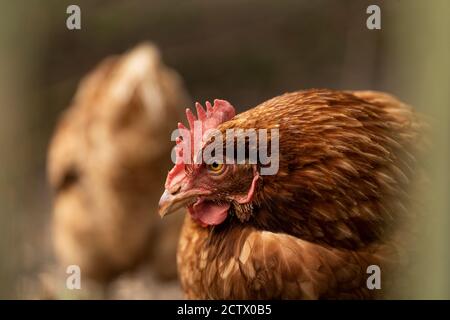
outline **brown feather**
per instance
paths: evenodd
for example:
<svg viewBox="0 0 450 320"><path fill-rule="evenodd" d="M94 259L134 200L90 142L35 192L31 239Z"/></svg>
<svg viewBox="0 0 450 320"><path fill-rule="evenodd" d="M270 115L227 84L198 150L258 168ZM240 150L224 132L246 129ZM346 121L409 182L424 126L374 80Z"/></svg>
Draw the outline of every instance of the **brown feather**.
<svg viewBox="0 0 450 320"><path fill-rule="evenodd" d="M253 204L252 214L248 221L231 216L222 225L206 228L200 227L188 215L181 235L177 261L182 284L188 298L213 299L308 299L331 298L375 298L385 293L390 283L392 271L403 264L408 221L412 219L409 208L410 200L408 192L414 177L416 148L420 143L420 123L409 107L387 94L376 92L345 92L326 90L310 90L285 94L265 102L233 118L219 127L223 131L232 128L280 128L280 166L278 174L264 177ZM383 291L369 290L366 285L368 265L378 264L383 272Z"/></svg>

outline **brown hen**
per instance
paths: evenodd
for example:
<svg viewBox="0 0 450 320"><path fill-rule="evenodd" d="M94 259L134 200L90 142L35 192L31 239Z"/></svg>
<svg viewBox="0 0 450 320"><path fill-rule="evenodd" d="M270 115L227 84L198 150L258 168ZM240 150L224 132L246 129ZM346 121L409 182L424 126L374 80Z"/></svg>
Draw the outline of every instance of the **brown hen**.
<svg viewBox="0 0 450 320"><path fill-rule="evenodd" d="M386 296L395 280L395 271L406 265L411 216L409 191L415 174L415 153L421 139L419 122L410 108L389 94L368 91L352 92L325 90L310 90L284 94L236 116L233 107L226 101L216 100L213 107L207 102L207 112L197 103L198 117L204 129L217 128L225 136L228 129L279 129L279 171L274 175L261 175L262 162L251 164L249 160L241 164L217 161L186 163L186 144L189 138L185 135L177 140L177 163L167 177L166 190L160 201L160 212L162 216L181 206L188 206L188 211L179 244L177 260L182 285L188 298L203 299L302 299L373 298ZM381 269L381 289L368 288L368 268L373 264ZM206 134L199 141L203 151L215 140ZM188 119L191 126L196 118L188 111ZM246 143L246 155L250 154L250 147ZM196 139L191 128L191 143ZM234 144L243 133L234 138Z"/></svg>
<svg viewBox="0 0 450 320"><path fill-rule="evenodd" d="M59 122L49 148L48 175L54 195L53 208L53 227L54 245L59 262L64 268L73 264L80 266L83 279L92 279L105 284L119 274L152 256L156 257L153 264L163 277L176 277L175 254L177 239L182 221L173 220L165 226L148 212L156 210L162 182L165 178L164 169L170 167L170 160L166 157L171 147L164 138L172 131L167 123L178 120L179 107L186 104L189 100L180 78L173 70L165 66L156 47L149 44L142 44L124 55L107 58L87 76L82 80L71 106Z"/></svg>

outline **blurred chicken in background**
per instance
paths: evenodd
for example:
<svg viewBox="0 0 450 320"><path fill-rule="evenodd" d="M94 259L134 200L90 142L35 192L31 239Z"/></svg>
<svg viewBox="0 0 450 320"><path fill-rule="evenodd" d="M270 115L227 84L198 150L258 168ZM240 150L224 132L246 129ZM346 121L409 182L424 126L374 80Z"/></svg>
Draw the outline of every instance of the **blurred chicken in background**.
<svg viewBox="0 0 450 320"><path fill-rule="evenodd" d="M122 273L145 261L149 261L158 279L174 279L176 275L175 253L182 215L162 224L157 214L157 205L167 171L171 165L169 155L172 144L169 138L173 124L179 117L179 108L189 105L189 99L178 74L163 64L158 49L149 44L143 44L122 56L106 58L98 67L82 80L72 104L59 121L50 145L48 157L48 178L54 194L53 209L53 239L55 251L61 267L65 269L69 265L79 265L83 277L105 285Z"/></svg>

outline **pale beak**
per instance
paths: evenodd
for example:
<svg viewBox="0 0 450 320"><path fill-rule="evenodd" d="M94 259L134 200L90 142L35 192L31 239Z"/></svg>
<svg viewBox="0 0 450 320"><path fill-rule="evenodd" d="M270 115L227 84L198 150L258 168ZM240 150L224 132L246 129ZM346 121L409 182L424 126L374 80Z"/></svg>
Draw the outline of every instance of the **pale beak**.
<svg viewBox="0 0 450 320"><path fill-rule="evenodd" d="M162 218L167 215L174 212L179 209L195 202L197 197L200 196L210 194L207 192L196 190L189 190L184 192L179 189L175 192L171 193L167 188L162 195L159 202L159 206L158 210L161 217Z"/></svg>
<svg viewBox="0 0 450 320"><path fill-rule="evenodd" d="M177 196L172 194L166 189L162 195L159 201L159 205L158 210L159 210L159 214L162 218L166 215L172 213L183 206L183 202L181 201L177 201Z"/></svg>

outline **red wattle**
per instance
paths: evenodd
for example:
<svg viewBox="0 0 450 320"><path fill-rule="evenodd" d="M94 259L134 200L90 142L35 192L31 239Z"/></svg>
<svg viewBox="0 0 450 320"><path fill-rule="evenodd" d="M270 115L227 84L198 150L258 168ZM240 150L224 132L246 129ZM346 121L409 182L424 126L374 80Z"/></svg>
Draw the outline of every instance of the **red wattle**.
<svg viewBox="0 0 450 320"><path fill-rule="evenodd" d="M228 212L230 205L229 203L218 204L214 202L202 199L199 199L195 204L189 207L189 211L193 219L198 221L203 226L218 225L222 223L227 218Z"/></svg>

